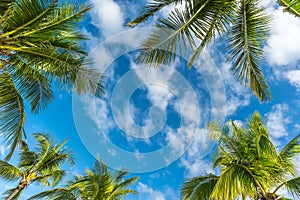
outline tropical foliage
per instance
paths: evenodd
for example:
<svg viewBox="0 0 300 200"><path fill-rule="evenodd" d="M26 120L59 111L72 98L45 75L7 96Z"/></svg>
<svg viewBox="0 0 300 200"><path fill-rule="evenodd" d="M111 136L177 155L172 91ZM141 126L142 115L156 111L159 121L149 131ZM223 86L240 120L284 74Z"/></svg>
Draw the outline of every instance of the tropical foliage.
<svg viewBox="0 0 300 200"><path fill-rule="evenodd" d="M100 159L96 161L92 170L87 170L85 176L75 176L72 181L71 179L68 183L64 188L58 188L51 190L43 192L32 197L28 200L39 199L47 199L56 200L67 199L74 200L78 199L101 200L117 200L122 198L129 194L137 194L135 190L128 189L128 186L135 182L139 177L135 177L127 179L123 178L128 174L123 171L110 171L107 165L104 165Z"/></svg>
<svg viewBox="0 0 300 200"><path fill-rule="evenodd" d="M295 15L295 16L300 17L300 1L298 0L280 0L278 1L281 6L285 7L284 11L288 12Z"/></svg>
<svg viewBox="0 0 300 200"><path fill-rule="evenodd" d="M166 64L176 59L177 55L190 55L189 66L191 67L194 61L209 44L218 36L222 39L226 39L226 49L228 61L232 63L231 71L238 81L246 87L250 87L256 96L262 101L267 101L271 99L271 96L268 85L263 75L261 67L261 62L263 54L263 46L268 36L271 16L265 13L265 9L260 6L260 0L153 0L143 7L137 17L126 25L133 27L143 22L167 6L175 6L167 18L159 18L159 19L153 32L143 44L141 48L141 52L137 59L138 62L157 66L161 64ZM283 0L278 2L286 7L286 10L299 16L299 0Z"/></svg>
<svg viewBox="0 0 300 200"><path fill-rule="evenodd" d="M216 175L210 174L193 178L184 183L182 190L182 195L183 199L225 199L229 200L250 198L251 199L269 200L282 199L285 198L277 193L280 188L284 188L298 200L300 197L300 177L297 177L297 167L294 161L295 157L300 151L300 134L293 138L280 152L272 142L270 138L266 127L257 111L247 123L247 127L242 127L231 121L230 124L221 128L217 125L212 123L209 126L212 135L218 139L220 143L217 156L214 161L214 167L220 169L220 175Z"/></svg>
<svg viewBox="0 0 300 200"><path fill-rule="evenodd" d="M36 148L34 150L30 150L25 142L23 140L19 153L19 161L17 167L5 161L0 160L0 178L12 182L19 181L17 187L11 189L5 192L6 198L7 200L14 199L18 199L24 189L33 183L37 183L44 186L55 186L62 178L66 174L65 170L62 170L61 167L64 163L69 162L72 166L73 162L72 154L63 148L66 142L66 140L59 144L55 144L49 137L47 134L37 133L33 135L37 142Z"/></svg>
<svg viewBox="0 0 300 200"><path fill-rule="evenodd" d="M86 53L79 44L80 39L81 40L86 38L77 31L77 24L85 13L90 9L89 5L84 4L80 6L70 2L59 3L57 0L5 0L0 3L0 93L0 132L8 146L10 146L11 150L6 159L10 158L18 144L22 142L23 128L25 120L25 114L24 101L26 100L30 105L32 113L38 113L46 108L53 98L52 84L55 82L70 90L74 85L74 90L81 94L91 91L99 96L103 91L102 83L99 79L102 75L87 67Z"/></svg>

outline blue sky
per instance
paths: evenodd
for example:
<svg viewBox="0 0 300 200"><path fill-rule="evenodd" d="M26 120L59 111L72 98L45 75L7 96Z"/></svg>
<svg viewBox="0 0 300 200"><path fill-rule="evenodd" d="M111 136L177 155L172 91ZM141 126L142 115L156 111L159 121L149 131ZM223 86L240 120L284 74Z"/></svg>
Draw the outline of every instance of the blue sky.
<svg viewBox="0 0 300 200"><path fill-rule="evenodd" d="M38 115L31 115L27 106L27 121L25 129L27 134L35 132L47 132L54 136L59 142L68 137L68 145L76 154L75 167L69 167L70 174L82 173L87 167L91 167L94 161L94 156L99 155L114 168L121 166L131 172L130 176L140 176L139 181L131 187L139 192L138 196L128 196L127 199L152 199L156 200L173 199L179 199L179 189L186 178L213 172L210 161L213 145L207 141L206 123L211 120L224 121L231 119L239 121L243 121L251 115L257 109L265 119L271 136L275 144L280 148L289 140L298 134L300 129L300 116L297 111L300 107L300 19L283 12L274 5L273 1L263 0L263 4L274 17L270 36L265 47L265 58L262 63L262 68L271 89L273 100L268 103L260 103L250 91L239 85L229 72L230 64L226 62L222 41L217 40L196 62L194 68L188 69L184 59L158 69L153 69L138 65L134 62L139 44L150 31L146 28L154 26L152 20L133 30L122 26L136 15L139 7L144 5L145 1L129 0L125 1L109 0L91 0L94 6L83 23L78 27L91 39L83 44L95 61L94 66L105 73L106 77L105 85L107 89L105 97L98 99L88 96L81 97L62 91L56 90L55 94L56 98L44 112ZM23 193L25 198L38 191L38 187L32 186ZM0 182L1 188L9 188L15 186ZM167 8L159 14L167 15L171 8ZM5 147L0 147L1 153L5 154ZM300 158L296 161L300 166ZM29 144L33 143L29 137Z"/></svg>

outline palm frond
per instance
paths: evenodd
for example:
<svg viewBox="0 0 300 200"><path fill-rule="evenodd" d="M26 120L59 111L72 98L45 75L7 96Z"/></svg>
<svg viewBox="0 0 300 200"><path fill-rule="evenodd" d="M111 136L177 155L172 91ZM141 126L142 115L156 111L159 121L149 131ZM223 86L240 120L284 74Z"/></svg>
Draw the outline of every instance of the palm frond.
<svg viewBox="0 0 300 200"><path fill-rule="evenodd" d="M214 37L216 32L222 33L226 30L227 19L230 15L234 5L231 1L208 0L204 1L198 1L192 4L187 4L184 10L175 9L170 15L168 19L160 19L155 30L143 44L139 55L137 59L138 62L150 64L157 67L160 64L164 64L169 63L176 58L177 54L181 56L188 53L188 50L195 47L198 39L202 40L200 46L206 46ZM195 52L190 61L194 60L194 56L200 52L199 46L195 51Z"/></svg>
<svg viewBox="0 0 300 200"><path fill-rule="evenodd" d="M298 0L278 0L276 1L280 4L278 5L285 7L284 11L288 12L298 17L300 17L300 1Z"/></svg>
<svg viewBox="0 0 300 200"><path fill-rule="evenodd" d="M289 193L293 195L294 199L300 198L300 177L296 177L296 178L291 179L285 182L284 182L277 187L274 191L273 193L275 194L281 187L285 187L288 191Z"/></svg>
<svg viewBox="0 0 300 200"><path fill-rule="evenodd" d="M257 181L258 177L251 173L251 171L245 166L234 164L232 165L227 167L225 171L220 175L220 177L215 185L214 189L211 195L212 200L213 199L223 199L234 200L243 197L247 196L251 198L255 197L258 193L257 188L259 187L262 191L264 194L264 188L263 188L258 180Z"/></svg>
<svg viewBox="0 0 300 200"><path fill-rule="evenodd" d="M2 135L3 135L6 142L10 147L10 151L6 157L7 160L11 158L12 155L18 144L22 141L23 127L25 120L25 112L24 107L23 100L18 92L16 87L9 75L10 74L4 72L4 73L0 74L0 94L1 92L0 99L0 130Z"/></svg>
<svg viewBox="0 0 300 200"><path fill-rule="evenodd" d="M40 74L40 72L32 68L25 63L20 60L17 62L15 58L14 65L15 66L11 66L10 74L21 96L25 98L30 104L31 108L31 112L38 113L44 110L50 103L54 97L50 81L44 76Z"/></svg>
<svg viewBox="0 0 300 200"><path fill-rule="evenodd" d="M165 7L174 4L181 4L184 2L191 4L194 1L188 0L189 1L177 0L152 0L154 1L150 2L145 6L141 9L138 15L135 19L125 25L132 27L133 27L145 21L150 17L152 16Z"/></svg>
<svg viewBox="0 0 300 200"><path fill-rule="evenodd" d="M14 181L18 179L21 175L22 173L20 169L12 165L7 162L0 160L0 178L4 179L8 181Z"/></svg>
<svg viewBox="0 0 300 200"><path fill-rule="evenodd" d="M281 151L279 155L281 159L286 160L290 159L294 157L298 154L300 153L300 134L299 134L291 140Z"/></svg>
<svg viewBox="0 0 300 200"><path fill-rule="evenodd" d="M239 81L247 87L249 86L251 89L261 101L267 101L271 99L269 88L265 80L262 72L260 68L260 64L262 57L263 52L262 47L268 35L270 17L264 13L264 9L258 6L259 0L241 0L237 10L236 15L231 21L232 25L229 34L229 44L227 48L229 49L229 61L233 62L233 65L231 69Z"/></svg>
<svg viewBox="0 0 300 200"><path fill-rule="evenodd" d="M28 200L33 200L37 199L39 200L44 199L59 200L66 199L71 200L75 200L77 199L76 196L74 196L70 190L63 188L58 188L56 189L50 190L43 192L40 193L29 198Z"/></svg>
<svg viewBox="0 0 300 200"><path fill-rule="evenodd" d="M212 174L209 174L205 176L196 177L189 180L185 182L181 190L181 195L183 200L194 200L198 199L209 200L212 192L219 178L219 177Z"/></svg>
<svg viewBox="0 0 300 200"><path fill-rule="evenodd" d="M74 89L79 95L83 94L87 94L89 92L94 95L98 97L102 97L105 92L104 87L104 75L96 70L92 69L83 68L79 70L76 77L76 81L74 85Z"/></svg>
<svg viewBox="0 0 300 200"><path fill-rule="evenodd" d="M6 13L10 10L9 9L11 6L15 1L16 0L1 0L0 5L0 12L1 22L5 19L1 19L5 17L4 15L9 13Z"/></svg>

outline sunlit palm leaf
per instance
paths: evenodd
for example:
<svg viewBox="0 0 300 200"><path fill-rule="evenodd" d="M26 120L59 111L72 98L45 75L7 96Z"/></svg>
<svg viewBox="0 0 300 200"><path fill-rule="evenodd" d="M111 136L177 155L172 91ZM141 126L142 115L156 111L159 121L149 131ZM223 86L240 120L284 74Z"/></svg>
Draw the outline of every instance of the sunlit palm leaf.
<svg viewBox="0 0 300 200"><path fill-rule="evenodd" d="M86 61L86 53L78 41L86 38L78 32L77 27L78 22L92 6L85 4L81 6L67 2L62 3L55 0L17 0L12 3L6 16L1 19L0 49L1 57L0 69L2 73L7 75L14 85L15 91L14 96L15 104L9 103L11 107L18 105L20 110L12 115L10 115L10 119L5 118L3 110L8 104L2 101L0 107L1 108L0 121L5 122L0 125L0 130L8 144L14 149L22 140L22 129L25 119L23 101L22 97L29 102L33 113L38 113L44 110L53 99L52 84L54 82L60 83L60 86L69 90L73 89L81 94L91 92L98 96L103 94L103 78L102 74L88 68L89 62ZM19 121L19 130L16 130L16 122ZM3 1L0 5L5 7L7 1ZM10 84L7 84L0 89L7 89ZM11 86L7 93L13 94ZM7 130L8 127L15 127L13 131L12 129ZM12 153L11 151L7 158L11 157Z"/></svg>
<svg viewBox="0 0 300 200"><path fill-rule="evenodd" d="M298 17L300 17L300 0L278 0L279 5L283 6L284 7L285 7L284 11L288 12Z"/></svg>
<svg viewBox="0 0 300 200"><path fill-rule="evenodd" d="M195 200L200 199L205 200L209 200L212 192L219 178L219 177L212 174L209 174L205 176L196 177L189 180L185 182L182 189L181 190L181 195L183 200Z"/></svg>
<svg viewBox="0 0 300 200"><path fill-rule="evenodd" d="M268 35L269 24L270 18L264 13L262 8L258 7L259 0L241 0L237 10L236 15L231 22L232 23L231 28L229 34L229 43L228 47L229 53L229 60L233 62L233 65L231 69L239 81L246 86L249 86L252 90L258 97L262 101L267 101L271 99L269 88L265 80L262 72L260 66L261 61L263 52L262 47Z"/></svg>
<svg viewBox="0 0 300 200"><path fill-rule="evenodd" d="M34 152L25 147L19 149L19 156L20 155L19 159L18 167L13 166L4 161L0 161L0 177L9 180L15 180L19 179L19 183L18 187L8 190L5 194L7 197L11 195L14 199L18 199L23 190L19 187L20 185L24 188L29 186L30 184L35 183L44 186L54 186L58 184L66 174L66 170L61 170L61 166L72 159L67 150L63 148L65 141L60 144L56 144L50 139L48 135L40 133L35 133L34 137L37 141L36 148Z"/></svg>
<svg viewBox="0 0 300 200"><path fill-rule="evenodd" d="M175 56L186 54L190 49L195 47L198 39L202 40L201 46L206 46L213 38L216 32L221 33L225 31L225 26L230 15L231 9L233 9L233 5L232 1L210 0L204 1L195 1L194 4L187 4L183 10L176 9L170 14L168 19L160 19L156 29L154 31L142 46L140 55L139 55L137 60L138 62L150 64L157 67L160 64L164 64L169 63L177 57ZM196 55L198 53L200 48L196 49Z"/></svg>
<svg viewBox="0 0 300 200"><path fill-rule="evenodd" d="M39 200L43 199L60 200L65 199L72 200L76 200L77 198L67 189L62 188L58 188L58 189L49 190L49 191L42 192L29 198L28 200L33 200L37 199Z"/></svg>
<svg viewBox="0 0 300 200"><path fill-rule="evenodd" d="M0 160L0 178L4 179L8 181L13 181L19 179L19 176L20 178L22 172L16 167L4 161Z"/></svg>

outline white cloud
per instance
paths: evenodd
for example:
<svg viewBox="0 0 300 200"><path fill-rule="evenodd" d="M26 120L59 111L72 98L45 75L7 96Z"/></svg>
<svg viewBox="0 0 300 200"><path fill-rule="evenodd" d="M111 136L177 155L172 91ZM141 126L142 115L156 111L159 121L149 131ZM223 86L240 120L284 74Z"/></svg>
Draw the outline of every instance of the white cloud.
<svg viewBox="0 0 300 200"><path fill-rule="evenodd" d="M220 68L219 69L222 76L223 82L225 86L226 90L226 111L227 115L231 115L235 113L237 109L246 106L250 103L251 94L249 89L240 84L232 74L230 69L232 64L228 63L222 63Z"/></svg>
<svg viewBox="0 0 300 200"><path fill-rule="evenodd" d="M282 6L278 9L273 8L269 10L273 17L273 22L271 27L270 36L267 42L267 46L265 47L265 51L267 56L267 60L270 64L275 65L295 65L300 58L300 39L299 35L300 31L300 18L283 11Z"/></svg>
<svg viewBox="0 0 300 200"><path fill-rule="evenodd" d="M271 137L275 139L275 140L288 135L288 133L286 127L290 122L290 121L286 113L287 113L289 108L288 107L286 104L278 104L273 106L271 111L265 115L267 120L267 124L266 125L268 129L268 131Z"/></svg>
<svg viewBox="0 0 300 200"><path fill-rule="evenodd" d="M208 141L208 131L205 129L197 129L197 130L193 139L193 143L191 145L187 150L180 160L180 165L185 168L186 177L193 177L209 173L213 173L214 172L212 164L210 161L203 159L209 152L210 151L213 143L212 141Z"/></svg>
<svg viewBox="0 0 300 200"><path fill-rule="evenodd" d="M107 100L106 98L99 99L101 98L95 98L88 96L84 97L86 98L82 98L83 102L84 103L86 112L88 113L90 117L97 125L99 129L103 131L103 133L109 133L109 131L113 129L115 125L114 124L109 114L110 113L109 110Z"/></svg>
<svg viewBox="0 0 300 200"><path fill-rule="evenodd" d="M112 35L120 32L124 30L124 14L120 7L115 1L111 0L92 0L93 6L93 8L91 12L92 18L92 23L101 30L102 34L106 37L108 37Z"/></svg>
<svg viewBox="0 0 300 200"><path fill-rule="evenodd" d="M147 185L140 182L138 182L136 189L139 194L138 198L142 200L160 200L165 200L168 198L165 198L164 193L163 193L159 191L154 190L150 187Z"/></svg>
<svg viewBox="0 0 300 200"><path fill-rule="evenodd" d="M292 85L296 87L299 92L300 88L300 70L292 70L286 73L286 77Z"/></svg>
<svg viewBox="0 0 300 200"><path fill-rule="evenodd" d="M6 149L4 145L0 145L0 152L1 158L5 156Z"/></svg>

